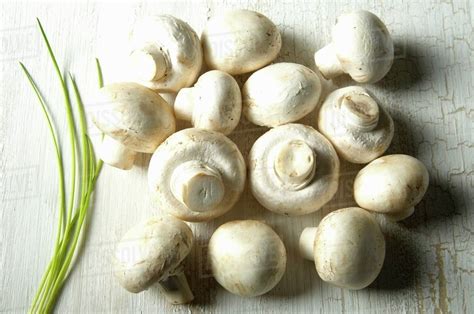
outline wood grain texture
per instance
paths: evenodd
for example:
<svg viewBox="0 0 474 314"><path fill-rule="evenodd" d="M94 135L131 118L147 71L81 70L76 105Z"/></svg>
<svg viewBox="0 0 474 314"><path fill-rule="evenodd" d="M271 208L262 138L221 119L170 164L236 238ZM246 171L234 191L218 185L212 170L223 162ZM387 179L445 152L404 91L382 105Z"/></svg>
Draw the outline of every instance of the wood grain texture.
<svg viewBox="0 0 474 314"><path fill-rule="evenodd" d="M110 260L115 243L128 228L151 215L160 214L151 201L146 182L146 168L150 156L141 156L132 171L124 172L106 166L98 183L82 253L60 298L57 312L282 312L286 313L403 312L474 313L474 216L474 95L474 75L473 56L474 38L472 2L464 1L335 1L240 1L216 2L189 1L114 3L0 3L1 42L0 59L1 86L0 93L0 312L24 312L32 298L51 252L57 201L57 175L55 171L52 146L36 100L16 62L22 59L40 84L55 113L55 121L60 129L64 129L65 121L59 89L35 24L35 15L41 18L61 64L73 72L85 94L91 93L96 85L94 57L99 56L104 64L106 80L110 81L118 67L113 58L131 23L143 15L154 13L168 13L184 19L200 33L207 18L225 7L254 9L270 17L278 26L283 36L283 47L278 60L302 63L314 69L313 53L329 40L330 30L338 14L357 8L369 9L383 18L394 37L397 48L397 57L390 73L378 84L367 86L394 117L396 132L389 153L406 153L421 159L429 169L431 182L425 198L417 207L414 215L400 224L385 224L387 256L381 275L369 288L359 291L342 290L322 283L311 264L297 255L297 238L304 227L317 225L322 217L334 209L352 205L352 180L360 167L344 163L338 196L319 212L301 217L283 217L264 210L247 191L232 212L211 222L192 225L197 240L186 269L196 300L191 305L173 306L166 303L155 287L138 295L127 294L112 277ZM214 281L206 265L206 244L215 227L234 219L259 219L271 225L283 239L289 253L287 272L276 288L261 298L243 299L226 292ZM255 139L266 130L243 121L231 137L246 156ZM325 85L325 94L336 87L353 84L346 77ZM314 113L304 119L304 123L314 125ZM100 110L100 106L89 103L88 111Z"/></svg>

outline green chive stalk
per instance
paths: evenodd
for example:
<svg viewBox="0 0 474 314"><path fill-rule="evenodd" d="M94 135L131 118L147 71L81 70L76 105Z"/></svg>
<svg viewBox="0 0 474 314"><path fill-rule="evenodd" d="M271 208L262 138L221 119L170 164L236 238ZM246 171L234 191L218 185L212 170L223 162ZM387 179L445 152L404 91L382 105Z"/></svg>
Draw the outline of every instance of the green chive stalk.
<svg viewBox="0 0 474 314"><path fill-rule="evenodd" d="M73 258L77 252L78 245L83 229L84 223L88 216L91 197L103 164L101 160L97 161L95 155L92 143L87 133L87 127L84 106L77 83L72 74L66 77L61 71L41 22L37 19L38 25L44 42L46 46L63 94L64 106L67 122L67 130L70 148L69 174L70 179L69 186L69 192L66 196L65 164L63 158L63 153L58 134L53 122L47 103L40 91L38 86L24 64L20 62L20 66L35 94L46 122L53 145L58 176L58 182L59 197L57 229L52 256L42 277L37 291L32 301L29 311L31 313L38 312L47 313L52 311L69 273L73 266ZM96 59L99 87L103 87L103 78L99 60ZM76 107L75 112L70 98L73 93ZM69 87L72 86L72 94Z"/></svg>

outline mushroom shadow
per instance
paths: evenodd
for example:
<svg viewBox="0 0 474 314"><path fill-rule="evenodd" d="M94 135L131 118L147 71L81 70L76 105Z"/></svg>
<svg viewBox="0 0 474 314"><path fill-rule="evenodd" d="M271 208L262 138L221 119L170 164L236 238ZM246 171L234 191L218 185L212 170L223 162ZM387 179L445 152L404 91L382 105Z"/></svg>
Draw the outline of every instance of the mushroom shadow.
<svg viewBox="0 0 474 314"><path fill-rule="evenodd" d="M142 169L146 171L150 162L152 155L153 154L139 153L135 159L134 162L134 166L135 166Z"/></svg>
<svg viewBox="0 0 474 314"><path fill-rule="evenodd" d="M463 200L463 194L468 195L468 192L459 191L459 192L452 191L445 182L439 182L430 177L430 182L428 189L421 202L415 206L415 213L402 222L406 226L411 229L424 228L429 224L445 224L447 223L456 216L461 217L462 213L456 210L463 206L458 202Z"/></svg>
<svg viewBox="0 0 474 314"><path fill-rule="evenodd" d="M180 131L187 128L191 128L193 127L190 121L186 121L178 119L176 119L176 132Z"/></svg>
<svg viewBox="0 0 474 314"><path fill-rule="evenodd" d="M400 223L410 228L415 228L419 226L423 226L430 222L434 222L445 219L454 215L462 215L455 210L460 207L459 200L463 200L463 195L468 195L468 191L453 191L446 182L441 182L435 177L430 174L430 180L428 188L422 200L415 207L415 211L413 215L402 221ZM415 143L414 138L420 136L415 134L412 123L406 118L403 112L393 110L393 108L387 108L390 112L394 121L395 127L395 134L391 144L387 151L384 155L393 154L405 154L413 156L418 156L418 147ZM422 136L424 139L426 136Z"/></svg>
<svg viewBox="0 0 474 314"><path fill-rule="evenodd" d="M431 70L429 67L423 67L423 63L419 60L423 57L424 47L419 45L421 43L414 44L405 40L394 40L395 55L393 64L390 70L387 74L381 81L377 82L377 85L390 91L397 91L403 89L407 89L411 88L422 81L423 77L430 74Z"/></svg>
<svg viewBox="0 0 474 314"><path fill-rule="evenodd" d="M296 32L291 31L287 28L285 28L280 30L281 35L282 39L282 47L278 56L274 62L289 62L301 64L314 70L315 68L314 58L314 54L316 51L316 46L314 42L305 40Z"/></svg>
<svg viewBox="0 0 474 314"><path fill-rule="evenodd" d="M384 232L386 244L386 253L384 263L380 273L374 282L369 287L369 289L397 290L414 286L419 262L416 255L417 250L415 246L415 241L405 232L398 230L402 227L396 225L396 223L388 222L388 226L381 226Z"/></svg>
<svg viewBox="0 0 474 314"><path fill-rule="evenodd" d="M195 241L194 246L188 257L185 267L185 271L190 287L194 294L194 300L189 305L190 308L197 307L196 310L202 310L202 307L214 303L218 285L212 274L207 257L208 241L209 239L198 232L195 232ZM206 223L198 225L198 228L203 227L210 227Z"/></svg>
<svg viewBox="0 0 474 314"><path fill-rule="evenodd" d="M414 142L414 132L412 124L405 119L404 113L389 107L385 105L384 109L385 108L389 111L394 123L394 135L391 143L388 149L383 155L396 154L405 154L409 155L416 156L417 148Z"/></svg>
<svg viewBox="0 0 474 314"><path fill-rule="evenodd" d="M357 85L360 83L358 83L353 80L352 79L350 75L347 74L343 74L336 77L331 80L330 81L338 87L336 88L340 88ZM368 88L370 91L370 86Z"/></svg>
<svg viewBox="0 0 474 314"><path fill-rule="evenodd" d="M242 91L243 87L245 83L248 79L254 72L251 72L247 73L236 75L233 76L236 81L238 84L241 91Z"/></svg>
<svg viewBox="0 0 474 314"><path fill-rule="evenodd" d="M355 178L358 173L365 165L363 164L355 164L345 161L340 157L340 175L339 180L338 189L336 193L332 199L322 208L323 217L335 210L343 208L348 207L358 206L354 200L353 191L353 187Z"/></svg>
<svg viewBox="0 0 474 314"><path fill-rule="evenodd" d="M321 281L316 271L315 266L313 261L304 260L299 254L289 254L287 257L287 268L284 275L279 283L271 290L266 294L263 297L270 299L279 299L293 297L297 297L302 298L306 295L316 294L315 291ZM294 249L289 246L286 246L287 251Z"/></svg>
<svg viewBox="0 0 474 314"><path fill-rule="evenodd" d="M292 217L278 216L287 221L285 224L276 224L272 227L284 242L287 253L287 264L285 273L279 283L270 291L264 295L265 298L274 299L279 299L291 297L297 297L302 298L303 296L316 293L315 291L319 286L321 280L317 274L314 263L315 262L306 260L299 254L299 237L305 226L306 227L317 225L311 222L315 218L313 213L308 215ZM294 226L302 225L301 230L297 230ZM309 220L311 224L306 224Z"/></svg>
<svg viewBox="0 0 474 314"><path fill-rule="evenodd" d="M259 137L269 130L267 127L260 126L253 124L244 117L243 113L240 120L235 130L227 136L238 146L247 164L248 159L248 155L252 146Z"/></svg>

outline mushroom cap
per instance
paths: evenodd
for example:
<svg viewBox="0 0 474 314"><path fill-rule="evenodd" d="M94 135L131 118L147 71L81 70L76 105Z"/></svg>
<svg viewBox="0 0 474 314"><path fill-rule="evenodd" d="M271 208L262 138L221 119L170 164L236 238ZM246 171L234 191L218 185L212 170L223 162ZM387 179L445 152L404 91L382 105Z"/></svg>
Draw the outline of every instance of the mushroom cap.
<svg viewBox="0 0 474 314"><path fill-rule="evenodd" d="M322 280L343 288L358 290L364 288L374 281L382 268L385 256L385 242L384 237L378 224L372 214L358 207L351 207L337 210L326 216L321 222L317 228L314 244L314 258L317 271Z"/></svg>
<svg viewBox="0 0 474 314"><path fill-rule="evenodd" d="M162 92L176 92L181 88L189 86L193 84L197 78L201 69L203 60L201 44L198 36L194 30L185 22L177 18L170 15L158 15L147 17L135 25L130 37L131 50L140 49L147 46L152 46L164 54L166 61L168 67L165 76L158 80L148 81L140 81L140 83L152 89Z"/></svg>
<svg viewBox="0 0 474 314"><path fill-rule="evenodd" d="M355 95L360 95L370 99L374 97L364 88L356 86L351 86L334 90L326 99L319 110L318 117L318 130L329 139L334 146L339 155L346 160L353 163L367 163L382 155L390 145L394 132L394 127L393 120L385 109L373 101L378 108L378 119L372 129L365 130L357 127L353 127L344 115L343 100L348 99ZM359 113L363 114L367 114L363 108L359 108Z"/></svg>
<svg viewBox="0 0 474 314"><path fill-rule="evenodd" d="M138 224L125 233L125 234L117 246L114 257L114 275L125 289L136 294L146 289L155 282L164 280L171 275L175 275L175 270L180 266L182 262L189 253L193 244L193 234L190 228L183 222L171 217L155 217Z"/></svg>
<svg viewBox="0 0 474 314"><path fill-rule="evenodd" d="M357 175L354 182L354 198L358 205L365 209L395 216L399 215L419 203L423 197L428 187L429 181L429 175L427 170L423 163L417 159L407 155L399 154L383 156L373 161L363 168Z"/></svg>
<svg viewBox="0 0 474 314"><path fill-rule="evenodd" d="M94 122L99 129L107 135L119 142L129 149L139 152L150 153L154 152L158 145L162 142L175 131L175 119L171 108L159 95L152 90L136 83L112 83L100 89L97 95L96 102L103 107L93 118Z"/></svg>
<svg viewBox="0 0 474 314"><path fill-rule="evenodd" d="M243 112L247 119L253 123L259 125L272 127L296 121L302 118L315 109L319 101L321 93L321 83L317 74L310 69L302 65L294 63L277 63L268 66L252 74L245 83L242 90Z"/></svg>
<svg viewBox="0 0 474 314"><path fill-rule="evenodd" d="M388 72L392 65L394 57L394 47L392 39L385 25L377 16L370 12L361 10L342 15L338 17L332 32L332 42L337 56L345 73L347 73L356 81L362 83L373 83L383 78Z"/></svg>
<svg viewBox="0 0 474 314"><path fill-rule="evenodd" d="M208 21L202 34L201 38L204 54L204 58L209 68L221 70L233 75L241 74L254 71L268 64L275 59L281 48L281 36L275 24L263 15L257 12L246 10L229 10L221 14L211 17Z"/></svg>
<svg viewBox="0 0 474 314"><path fill-rule="evenodd" d="M239 86L235 79L230 75L222 71L214 70L205 73L200 76L193 89L194 104L192 114L192 123L195 128L205 129L220 132L226 135L232 132L238 124L240 119L242 108L241 94Z"/></svg>
<svg viewBox="0 0 474 314"><path fill-rule="evenodd" d="M331 199L337 191L339 174L339 160L336 152L330 142L322 135L311 127L300 124L287 124L270 130L257 139L250 151L249 158L249 182L251 190L258 202L268 209L274 212L291 216L307 214L318 210ZM290 189L282 184L275 170L274 166L282 144L299 140L303 142L315 153L317 166L313 177L302 188Z"/></svg>
<svg viewBox="0 0 474 314"><path fill-rule="evenodd" d="M276 286L281 279L286 269L286 250L284 244L274 230L264 223L253 220L241 220L226 223L220 226L214 233L209 241L208 254L211 267L214 276L218 283L231 293L247 297L252 297L264 294Z"/></svg>
<svg viewBox="0 0 474 314"><path fill-rule="evenodd" d="M162 144L158 148L152 156L149 166L148 175L148 184L159 207L165 210L170 214L180 219L193 222L210 220L223 214L230 210L237 201L243 191L246 177L246 169L245 162L238 148L232 141L222 134L217 132L193 128L187 128L172 135ZM171 182L174 171L179 167L187 162L201 162L219 173L224 189L224 194L220 203L206 211L192 211L175 197L172 191Z"/></svg>

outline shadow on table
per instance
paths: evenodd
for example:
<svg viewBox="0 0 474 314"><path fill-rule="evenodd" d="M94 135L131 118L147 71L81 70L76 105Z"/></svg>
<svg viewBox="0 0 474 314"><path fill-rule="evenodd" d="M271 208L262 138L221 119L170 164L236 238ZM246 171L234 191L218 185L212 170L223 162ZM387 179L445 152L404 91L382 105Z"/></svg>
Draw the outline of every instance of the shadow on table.
<svg viewBox="0 0 474 314"><path fill-rule="evenodd" d="M381 271L377 278L368 288L372 289L395 290L408 288L415 284L415 278L420 263L417 258L417 254L416 242L407 230L401 230L404 228L393 221L386 224L381 224L385 238L386 246L386 253L384 263Z"/></svg>
<svg viewBox="0 0 474 314"><path fill-rule="evenodd" d="M404 40L394 40L395 52L395 56L393 64L390 70L382 80L376 83L379 86L390 91L406 90L412 88L422 81L424 77L430 74L431 69L427 67L424 67L421 59L424 53L430 50L426 47L424 47L418 42L417 44Z"/></svg>

